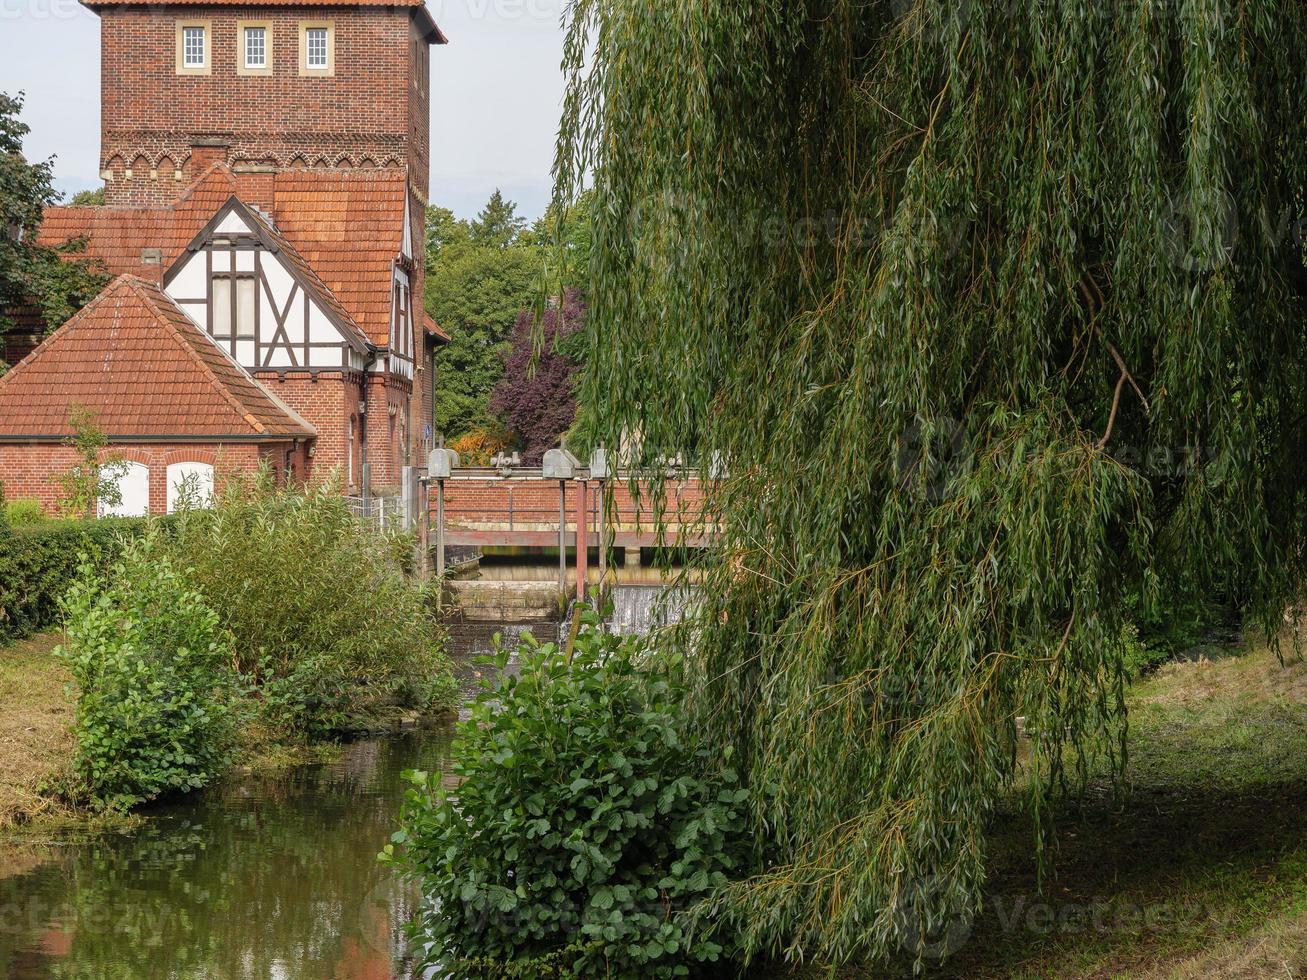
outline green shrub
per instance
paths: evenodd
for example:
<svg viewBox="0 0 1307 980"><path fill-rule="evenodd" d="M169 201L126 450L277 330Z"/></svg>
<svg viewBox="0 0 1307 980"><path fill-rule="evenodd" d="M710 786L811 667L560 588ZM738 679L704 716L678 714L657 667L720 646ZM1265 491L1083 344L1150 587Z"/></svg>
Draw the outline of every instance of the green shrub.
<svg viewBox="0 0 1307 980"><path fill-rule="evenodd" d="M12 533L0 535L0 645L32 633L57 626L60 618L59 601L72 583L84 561L101 568L111 564L120 554L125 541L143 533L147 523L143 518L82 521L54 521L13 529Z"/></svg>
<svg viewBox="0 0 1307 980"><path fill-rule="evenodd" d="M4 519L13 528L26 527L46 523L48 519L39 501L30 499L17 499L4 503Z"/></svg>
<svg viewBox="0 0 1307 980"><path fill-rule="evenodd" d="M236 669L260 687L271 723L289 734L319 735L369 724L367 715L381 706L453 708L458 694L443 649L444 635L426 595L404 573L412 550L408 540L381 534L357 521L334 485L278 489L267 470L251 477L232 476L219 488L210 509L184 512L177 517L173 537L178 562L233 636Z"/></svg>
<svg viewBox="0 0 1307 980"><path fill-rule="evenodd" d="M686 736L679 684L642 663L640 641L605 635L596 616L588 612L572 664L552 645L540 646L528 635L517 650L521 673L508 672L509 651L498 652L498 680L490 681L462 725L453 754L457 791L444 788L442 774L413 773L400 829L383 856L417 879L430 903L414 932L427 964L461 977L666 977L706 970L721 976L730 953L723 938L693 922L693 908L729 879L744 852L743 799L735 773Z"/></svg>
<svg viewBox="0 0 1307 980"><path fill-rule="evenodd" d="M156 529L127 544L120 558L106 571L85 563L63 602L68 645L60 650L71 671L77 692L74 762L81 789L92 801L104 807L124 808L168 792L199 788L216 775L227 760L232 741L235 698L230 667L230 649L218 625L218 617L177 570Z"/></svg>

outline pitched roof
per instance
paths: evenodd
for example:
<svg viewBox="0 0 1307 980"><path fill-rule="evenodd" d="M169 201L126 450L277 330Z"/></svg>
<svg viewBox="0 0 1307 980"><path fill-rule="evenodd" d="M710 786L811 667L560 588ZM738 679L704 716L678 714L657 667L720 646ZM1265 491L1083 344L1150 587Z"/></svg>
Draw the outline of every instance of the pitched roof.
<svg viewBox="0 0 1307 980"><path fill-rule="evenodd" d="M39 241L53 245L84 236L87 240L85 255L100 259L113 274L128 273L157 281L233 194L248 204L258 205L271 219L267 224L292 246L295 253L374 344L383 347L389 344L393 275L392 264L402 251L407 183L406 171L396 168L357 171L335 170L291 170L270 175L237 173L219 161L198 177L172 207L148 209L105 207L47 207ZM143 259L145 249L160 249L160 265Z"/></svg>
<svg viewBox="0 0 1307 980"><path fill-rule="evenodd" d="M96 416L96 424L114 441L145 439L272 441L314 437L315 429L253 379L199 328L153 283L124 274L0 380L0 441L49 441L73 435L68 419L70 408L82 404Z"/></svg>
<svg viewBox="0 0 1307 980"><path fill-rule="evenodd" d="M425 28L424 33L429 43L447 44L448 40L432 19L425 7L424 0L222 0L223 5L238 7L299 6L310 7L319 6L324 7L349 6L409 8L413 9ZM80 0L91 11L113 6L134 6L157 5L159 0ZM171 0L171 4L181 6L212 5L215 0Z"/></svg>
<svg viewBox="0 0 1307 980"><path fill-rule="evenodd" d="M407 179L403 170L361 171L284 171L276 174L273 210L276 225L368 334L374 344L384 347L389 344L392 303L393 263L402 250Z"/></svg>
<svg viewBox="0 0 1307 980"><path fill-rule="evenodd" d="M266 248L282 257L290 269L291 274L314 296L330 318L357 349L366 352L368 337L330 289L319 277L294 247L261 212L245 204L240 198L233 195L210 219L188 246L187 250L194 249L218 234L215 230L227 214L235 212L247 223Z"/></svg>
<svg viewBox="0 0 1307 980"><path fill-rule="evenodd" d="M436 339L441 343L448 344L452 339L448 333L428 314L424 314L424 322L427 333Z"/></svg>

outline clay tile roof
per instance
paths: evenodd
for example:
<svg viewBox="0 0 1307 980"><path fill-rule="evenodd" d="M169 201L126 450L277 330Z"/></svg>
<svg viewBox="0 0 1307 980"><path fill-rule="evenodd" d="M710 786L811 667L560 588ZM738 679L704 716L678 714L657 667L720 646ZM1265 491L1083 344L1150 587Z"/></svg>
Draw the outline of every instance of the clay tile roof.
<svg viewBox="0 0 1307 980"><path fill-rule="evenodd" d="M392 305L393 264L402 249L407 178L403 169L383 169L370 171L284 171L276 174L273 216L278 228L377 346L388 346Z"/></svg>
<svg viewBox="0 0 1307 980"><path fill-rule="evenodd" d="M356 325L373 344L384 347L389 343L392 302L393 265L403 245L407 174L402 168L357 171L337 170L293 170L276 173L269 192L243 183L250 175L235 172L219 161L196 179L173 206L153 209L97 207L47 207L39 241L52 245L83 237L87 240L86 254L102 261L112 274L132 274L157 281L231 196L259 205L271 215L270 228L292 247L287 257L312 273L334 311L345 310L345 321ZM160 264L142 261L145 249L160 249Z"/></svg>
<svg viewBox="0 0 1307 980"><path fill-rule="evenodd" d="M448 344L451 340L450 335L428 314L424 314L425 327L428 334L434 337L442 343Z"/></svg>
<svg viewBox="0 0 1307 980"><path fill-rule="evenodd" d="M58 206L46 208L38 237L40 244L57 245L76 239L86 239L83 255L100 260L113 275L130 274L157 281L211 217L237 190L236 177L225 164L220 162L209 167L186 188L173 206L162 208L74 207ZM158 261L145 253L147 249L159 249Z"/></svg>
<svg viewBox="0 0 1307 980"><path fill-rule="evenodd" d="M67 419L72 405L83 405L95 414L97 425L115 441L168 438L184 441L275 441L313 437L316 430L248 375L200 329L154 284L133 276L121 276L0 380L0 441L49 441L72 435Z"/></svg>

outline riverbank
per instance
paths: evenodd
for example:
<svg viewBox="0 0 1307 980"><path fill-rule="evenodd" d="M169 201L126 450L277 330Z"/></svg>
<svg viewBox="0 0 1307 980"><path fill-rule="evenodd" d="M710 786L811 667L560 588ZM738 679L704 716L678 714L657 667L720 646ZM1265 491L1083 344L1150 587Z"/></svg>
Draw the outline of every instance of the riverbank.
<svg viewBox="0 0 1307 980"><path fill-rule="evenodd" d="M72 706L63 691L70 678L68 672L52 655L61 635L49 632L0 649L0 835L37 819L63 819L73 814L47 790L66 778L73 749Z"/></svg>
<svg viewBox="0 0 1307 980"><path fill-rule="evenodd" d="M115 829L131 825L137 819L130 814L105 814L71 804L61 788L69 784L74 744L72 729L74 706L68 687L72 677L53 652L63 639L59 632L47 632L0 648L0 841L73 829ZM269 773L299 765L330 762L342 752L339 742L286 743L255 721L247 723L241 731L238 749L229 769L235 773ZM358 728L340 734L354 736L403 730L448 722L454 715L450 711L424 717L413 711L383 706L365 718L354 719Z"/></svg>

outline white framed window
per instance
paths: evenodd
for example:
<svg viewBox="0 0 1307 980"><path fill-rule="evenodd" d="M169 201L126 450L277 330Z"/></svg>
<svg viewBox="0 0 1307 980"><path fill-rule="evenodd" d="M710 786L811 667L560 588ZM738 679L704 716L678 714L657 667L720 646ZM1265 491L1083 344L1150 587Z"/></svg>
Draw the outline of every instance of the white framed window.
<svg viewBox="0 0 1307 980"><path fill-rule="evenodd" d="M167 513L174 513L184 502L187 507L204 508L211 506L213 494L214 472L212 464L197 462L180 462L167 465Z"/></svg>
<svg viewBox="0 0 1307 980"><path fill-rule="evenodd" d="M211 290L211 335L219 339L251 339L255 337L256 330L257 280L249 274L215 274L212 279Z"/></svg>
<svg viewBox="0 0 1307 980"><path fill-rule="evenodd" d="M206 32L204 26L183 26L183 68L203 68L207 63L207 57Z"/></svg>
<svg viewBox="0 0 1307 980"><path fill-rule="evenodd" d="M176 70L178 74L209 74L211 66L211 29L210 22L206 20L178 20L176 24Z"/></svg>
<svg viewBox="0 0 1307 980"><path fill-rule="evenodd" d="M331 21L301 22L299 46L300 50L300 75L325 76L334 76L335 61L334 54L334 27Z"/></svg>
<svg viewBox="0 0 1307 980"><path fill-rule="evenodd" d="M318 69L325 70L328 66L328 32L326 28L306 28L306 67L310 69Z"/></svg>
<svg viewBox="0 0 1307 980"><path fill-rule="evenodd" d="M249 26L244 28L244 64L247 69L262 69L267 67L267 28L260 26Z"/></svg>

